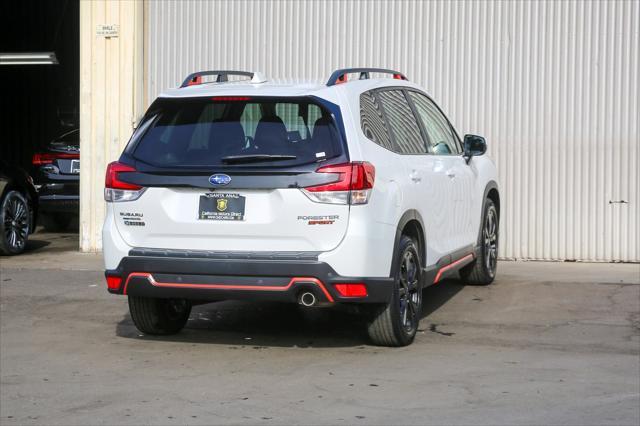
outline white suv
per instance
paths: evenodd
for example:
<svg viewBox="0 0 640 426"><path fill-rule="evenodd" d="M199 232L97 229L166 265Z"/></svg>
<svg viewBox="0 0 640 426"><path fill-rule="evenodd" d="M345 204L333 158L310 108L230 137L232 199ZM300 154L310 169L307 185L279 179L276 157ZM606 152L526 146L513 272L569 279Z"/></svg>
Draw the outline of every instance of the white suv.
<svg viewBox="0 0 640 426"><path fill-rule="evenodd" d="M495 279L500 205L495 165L484 155L487 145L482 137L467 134L462 142L440 108L417 86L395 71L367 68L335 70L327 83L269 82L262 74L237 71L208 71L191 74L178 89L169 90L153 102L118 161L108 165L105 187L107 214L102 234L108 291L128 296L131 317L139 330L151 334L171 334L183 329L193 304L232 299L267 300L297 303L309 307L359 303L370 319L368 330L374 344L397 346L412 343L421 317L422 289L458 271L467 284L489 284Z"/></svg>

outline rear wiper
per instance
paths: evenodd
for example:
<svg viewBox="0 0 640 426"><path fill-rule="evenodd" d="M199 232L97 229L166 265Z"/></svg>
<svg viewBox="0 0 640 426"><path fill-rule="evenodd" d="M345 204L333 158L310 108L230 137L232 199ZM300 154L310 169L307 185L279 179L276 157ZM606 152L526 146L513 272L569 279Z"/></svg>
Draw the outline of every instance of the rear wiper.
<svg viewBox="0 0 640 426"><path fill-rule="evenodd" d="M295 155L280 155L258 154L253 154L251 155L237 155L222 157L221 161L228 164L239 163L264 162L270 161L293 160L297 158Z"/></svg>

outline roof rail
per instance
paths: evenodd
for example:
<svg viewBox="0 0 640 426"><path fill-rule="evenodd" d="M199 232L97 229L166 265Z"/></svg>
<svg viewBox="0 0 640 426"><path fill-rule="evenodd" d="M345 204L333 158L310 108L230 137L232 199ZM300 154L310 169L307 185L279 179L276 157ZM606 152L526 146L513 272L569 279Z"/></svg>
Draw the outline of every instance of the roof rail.
<svg viewBox="0 0 640 426"><path fill-rule="evenodd" d="M347 74L356 73L360 73L359 79L369 79L370 77L369 73L377 73L392 74L394 79L408 80L406 76L401 73L397 71L387 69L377 68L347 68L343 69L339 69L333 72L330 77L326 84L328 86L332 86L338 84L345 83L347 80Z"/></svg>
<svg viewBox="0 0 640 426"><path fill-rule="evenodd" d="M207 71L201 71L190 74L183 82L180 87L181 88L189 86L202 84L202 76L215 75L217 76L215 82L227 82L230 75L245 76L250 78L252 83L262 83L266 81L265 75L259 72L236 71L232 70L211 70Z"/></svg>

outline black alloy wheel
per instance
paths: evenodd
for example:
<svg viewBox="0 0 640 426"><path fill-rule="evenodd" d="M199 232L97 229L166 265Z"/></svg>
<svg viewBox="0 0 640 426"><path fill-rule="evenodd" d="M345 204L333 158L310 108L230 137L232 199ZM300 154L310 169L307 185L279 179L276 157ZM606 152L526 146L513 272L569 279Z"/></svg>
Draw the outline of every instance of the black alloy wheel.
<svg viewBox="0 0 640 426"><path fill-rule="evenodd" d="M498 211L494 203L491 199L486 199L483 214L482 227L479 235L478 244L476 252L478 257L470 264L460 270L460 275L462 279L466 284L475 285L487 285L493 282L497 271L498 246L499 238L499 220Z"/></svg>
<svg viewBox="0 0 640 426"><path fill-rule="evenodd" d="M30 217L29 206L27 201L22 194L16 191L9 191L0 206L0 219L2 235L0 237L0 253L12 255L21 253L25 249L30 229Z"/></svg>
<svg viewBox="0 0 640 426"><path fill-rule="evenodd" d="M373 308L373 316L368 327L369 336L374 344L382 346L407 346L414 340L422 313L422 272L420 252L417 244L410 236L402 235L395 260L396 272L390 303Z"/></svg>
<svg viewBox="0 0 640 426"><path fill-rule="evenodd" d="M498 226L497 213L495 207L491 206L487 211L485 222L483 229L483 255L487 272L491 277L495 277L496 267L497 267L498 247Z"/></svg>
<svg viewBox="0 0 640 426"><path fill-rule="evenodd" d="M401 263L399 278L399 292L400 314L405 332L409 334L415 333L419 319L420 311L422 304L422 292L419 284L420 276L420 269L418 260L415 251L407 249L404 253Z"/></svg>

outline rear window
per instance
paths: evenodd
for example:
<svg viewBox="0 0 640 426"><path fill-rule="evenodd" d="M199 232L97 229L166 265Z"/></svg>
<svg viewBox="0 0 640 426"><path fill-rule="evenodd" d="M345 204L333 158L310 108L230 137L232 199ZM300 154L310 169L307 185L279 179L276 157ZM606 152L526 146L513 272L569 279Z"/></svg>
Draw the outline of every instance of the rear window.
<svg viewBox="0 0 640 426"><path fill-rule="evenodd" d="M165 167L226 165L241 166L265 166L269 165L288 166L318 162L342 155L341 142L331 114L321 106L308 99L265 99L242 97L207 98L190 99L160 99L151 106L147 121L140 126L141 134L134 143L132 155L136 159L155 166Z"/></svg>
<svg viewBox="0 0 640 426"><path fill-rule="evenodd" d="M59 136L50 143L51 147L55 149L65 148L69 148L78 149L79 147L79 129L74 129L63 134Z"/></svg>

